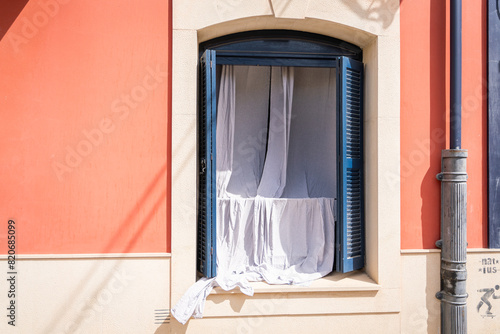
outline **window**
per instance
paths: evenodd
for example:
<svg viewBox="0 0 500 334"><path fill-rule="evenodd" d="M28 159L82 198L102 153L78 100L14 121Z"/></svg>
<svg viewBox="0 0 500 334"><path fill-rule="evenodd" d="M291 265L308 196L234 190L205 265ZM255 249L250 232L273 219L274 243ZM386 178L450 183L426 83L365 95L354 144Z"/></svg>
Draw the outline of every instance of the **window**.
<svg viewBox="0 0 500 334"><path fill-rule="evenodd" d="M365 260L363 202L363 124L362 120L363 74L363 66L361 62L361 50L357 47L341 41L313 34L281 31L259 31L233 35L211 41L201 45L202 53L200 57L199 136L199 175L197 248L197 270L206 277L214 277L217 273L217 162L217 130L218 102L223 66L258 67L269 67L269 73L278 68L294 69L298 79L301 73L311 74L313 71L326 70L334 74L335 105L330 110L336 121L314 120L331 128L331 132L322 130L334 134L331 151L335 165L331 170L336 201L335 212L336 221L332 249L334 249L334 267L336 271L347 272L362 268ZM271 126L271 107L268 107L267 130L263 136L256 133L256 137L264 137L264 161L272 148L268 147L272 135ZM270 83L266 86L272 91L272 75L268 75ZM273 94L269 93L262 99L270 101ZM315 176L320 180L323 176L319 174ZM296 140L308 139L307 136ZM294 122L292 114L290 123ZM325 196L321 194L315 197Z"/></svg>

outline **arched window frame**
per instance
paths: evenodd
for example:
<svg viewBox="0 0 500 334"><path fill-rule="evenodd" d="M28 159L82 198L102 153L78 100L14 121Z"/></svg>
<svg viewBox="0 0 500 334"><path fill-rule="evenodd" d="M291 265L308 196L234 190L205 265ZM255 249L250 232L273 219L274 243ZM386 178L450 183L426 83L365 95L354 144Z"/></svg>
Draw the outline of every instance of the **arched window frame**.
<svg viewBox="0 0 500 334"><path fill-rule="evenodd" d="M205 42L200 45L200 71L198 129L198 169L199 175L197 239L197 270L205 277L216 277L216 187L215 183L216 163L215 159L216 111L217 92L216 83L216 65L286 66L309 67L328 67L337 68L337 120L336 129L338 138L337 143L337 186L338 200L335 245L335 270L341 272L348 272L363 268L365 261L365 250L363 152L363 77L362 50L355 45L336 39L311 33L276 30L262 30L229 35Z"/></svg>

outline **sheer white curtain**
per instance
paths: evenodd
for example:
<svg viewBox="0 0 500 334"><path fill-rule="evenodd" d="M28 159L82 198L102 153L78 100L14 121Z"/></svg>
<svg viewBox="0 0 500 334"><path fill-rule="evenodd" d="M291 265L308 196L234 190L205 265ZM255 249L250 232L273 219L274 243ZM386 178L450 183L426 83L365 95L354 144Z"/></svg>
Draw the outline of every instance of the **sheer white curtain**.
<svg viewBox="0 0 500 334"><path fill-rule="evenodd" d="M267 150L263 172L260 181L257 192L258 196L273 198L280 198L286 183L288 150L290 141L290 133L294 80L294 68L286 67L271 67L271 84L269 110L269 118Z"/></svg>
<svg viewBox="0 0 500 334"><path fill-rule="evenodd" d="M202 316L204 301L213 286L218 285L227 290L239 286L243 293L253 295L249 281L264 280L271 284L289 284L304 283L328 274L333 269L334 251L334 209L336 194L336 104L335 69L323 68L310 68L243 66L223 65L219 88L217 119L217 277L213 279L202 279L191 288L173 310L174 316L181 322L187 321L192 314L196 317Z"/></svg>

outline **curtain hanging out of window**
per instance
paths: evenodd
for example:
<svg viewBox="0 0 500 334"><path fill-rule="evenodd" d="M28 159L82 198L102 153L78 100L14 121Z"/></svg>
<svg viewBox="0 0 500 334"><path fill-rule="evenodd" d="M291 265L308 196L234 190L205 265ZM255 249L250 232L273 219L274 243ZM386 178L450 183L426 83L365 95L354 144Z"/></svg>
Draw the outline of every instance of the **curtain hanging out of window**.
<svg viewBox="0 0 500 334"><path fill-rule="evenodd" d="M254 294L248 282L263 280L272 284L292 284L308 282L326 275L333 270L334 246L336 180L336 69L329 68L259 67L224 65L221 74L217 112L216 156L217 214L217 275L215 279L204 279L191 288L174 310L174 315L180 320L189 318L193 311L198 316L208 290L217 285L227 290L239 286L244 293Z"/></svg>

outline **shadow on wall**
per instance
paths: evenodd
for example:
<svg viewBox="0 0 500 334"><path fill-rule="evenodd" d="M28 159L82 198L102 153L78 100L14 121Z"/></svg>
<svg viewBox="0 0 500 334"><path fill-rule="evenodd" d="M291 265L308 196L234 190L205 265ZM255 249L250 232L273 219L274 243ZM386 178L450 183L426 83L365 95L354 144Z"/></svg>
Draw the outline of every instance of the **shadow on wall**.
<svg viewBox="0 0 500 334"><path fill-rule="evenodd" d="M445 135L446 123L445 113L446 109L446 72L442 70L446 67L446 19L446 1L439 2L431 1L430 22L431 27L429 38L430 43L429 50L430 67L429 71L431 74L429 83L430 111L429 133L430 137L425 145L430 155L430 165L423 178L421 185L421 194L422 202L421 215L423 244L424 248L435 248L435 243L440 237L440 212L439 207L435 204L440 202L440 194L441 183L437 181L436 176L441 170L441 150L446 148L446 137Z"/></svg>
<svg viewBox="0 0 500 334"><path fill-rule="evenodd" d="M184 325L181 324L175 320L171 320L171 323L167 324L164 324L157 328L157 329L154 334L185 334L187 331L189 327L189 321Z"/></svg>
<svg viewBox="0 0 500 334"><path fill-rule="evenodd" d="M2 40L6 33L20 14L28 2L30 0L17 0L15 1L6 1L0 4L0 41Z"/></svg>
<svg viewBox="0 0 500 334"><path fill-rule="evenodd" d="M384 29L389 27L392 23L394 19L395 15L399 8L399 3L392 0L378 0L372 1L368 9L364 9L361 3L366 1L356 0L342 0L342 2L350 8L355 13L364 13L364 15L360 15L362 18L367 20L381 23ZM400 3L404 1L400 0Z"/></svg>

